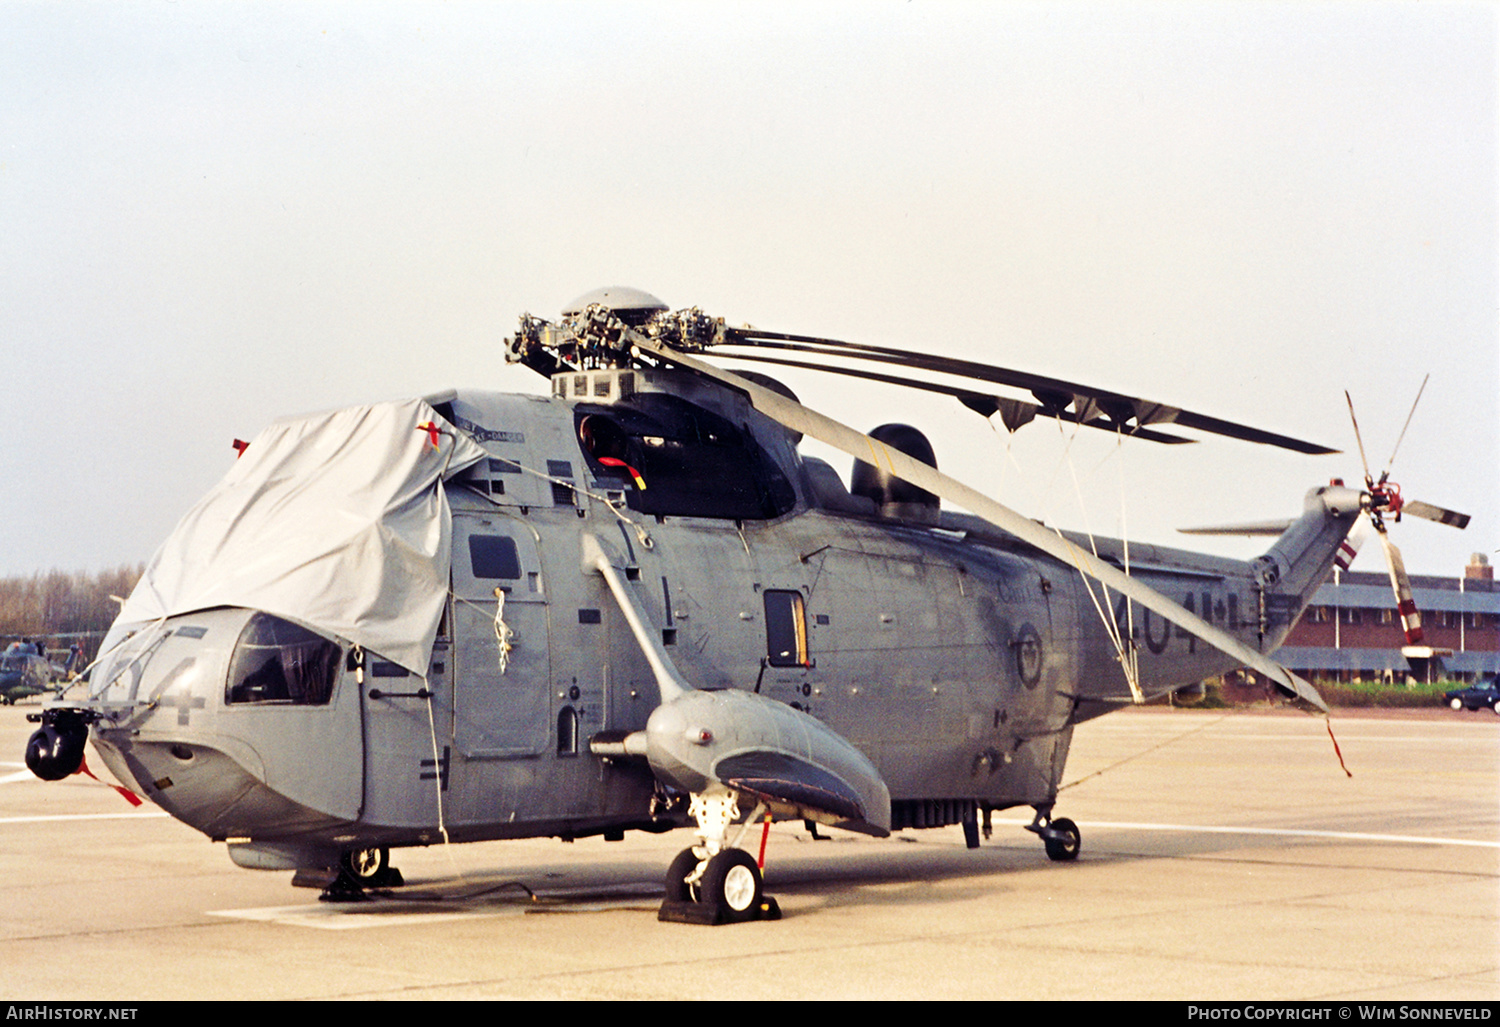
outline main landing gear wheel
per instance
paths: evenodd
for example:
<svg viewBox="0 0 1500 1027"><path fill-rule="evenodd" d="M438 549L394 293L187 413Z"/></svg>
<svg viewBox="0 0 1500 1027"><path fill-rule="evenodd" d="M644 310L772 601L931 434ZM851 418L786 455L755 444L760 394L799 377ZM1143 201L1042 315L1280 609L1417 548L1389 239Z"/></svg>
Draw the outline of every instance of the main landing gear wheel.
<svg viewBox="0 0 1500 1027"><path fill-rule="evenodd" d="M708 860L696 881L690 881L702 863L693 848L681 852L672 862L666 875L664 900L659 915L659 920L714 925L780 919L780 910L775 900L764 895L762 876L754 858L741 849L723 849Z"/></svg>
<svg viewBox="0 0 1500 1027"><path fill-rule="evenodd" d="M1075 823L1068 818L1059 818L1051 821L1049 826L1054 835L1043 834L1045 851L1052 861L1069 861L1076 860L1081 846L1081 835Z"/></svg>
<svg viewBox="0 0 1500 1027"><path fill-rule="evenodd" d="M669 866L665 879L665 892L664 897L666 901L679 903L696 902L697 898L695 888L687 883L686 878L696 870L700 862L692 848L687 848L678 854Z"/></svg>
<svg viewBox="0 0 1500 1027"><path fill-rule="evenodd" d="M747 852L737 849L725 849L711 858L703 874L700 901L714 909L720 923L744 922L755 917L762 898L762 878L756 862Z"/></svg>
<svg viewBox="0 0 1500 1027"><path fill-rule="evenodd" d="M744 851L725 844L726 829L740 817L736 794L720 783L712 783L704 791L692 793L688 811L698 825L699 843L681 852L671 863L665 880L664 899L657 918L662 921L715 925L760 919L772 920L781 918L777 901L764 895L759 864ZM759 805L746 821L745 828L756 821L764 807Z"/></svg>

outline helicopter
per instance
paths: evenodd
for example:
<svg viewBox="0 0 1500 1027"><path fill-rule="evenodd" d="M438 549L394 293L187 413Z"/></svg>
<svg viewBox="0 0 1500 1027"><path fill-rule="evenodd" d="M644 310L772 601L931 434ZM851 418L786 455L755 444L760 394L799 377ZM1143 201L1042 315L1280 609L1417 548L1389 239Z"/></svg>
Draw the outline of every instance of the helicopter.
<svg viewBox="0 0 1500 1027"><path fill-rule="evenodd" d="M226 848L239 867L293 872L293 882L350 902L403 882L389 854L403 847L525 837L573 838L693 828L697 837L667 867L661 919L716 925L779 916L758 859L740 845L747 831L787 819L872 835L957 825L975 849L995 810L1027 806L1049 859L1077 859L1082 832L1053 812L1076 725L1240 667L1255 670L1292 702L1327 713L1314 687L1269 659L1331 568L1357 519L1390 513L1400 490L1319 485L1263 556L1244 561L1053 530L938 472L931 445L916 427L891 423L864 434L804 407L786 387L757 371L728 372L704 358L709 351L945 392L1012 431L1042 416L1165 444L1184 444L1181 427L1316 455L1330 448L1121 394L1002 368L873 346L732 327L696 308L674 311L650 293L614 286L581 296L554 322L524 314L504 356L549 378L547 397L466 390L276 421L244 445L226 477L181 519L126 602L88 676L88 697L48 702L27 747L26 764L44 780L76 773L89 742L119 780ZM808 436L856 458L848 485L829 463L798 450ZM962 386L912 379L914 368L963 380ZM1030 400L988 394L991 384L1030 393Z"/></svg>
<svg viewBox="0 0 1500 1027"><path fill-rule="evenodd" d="M33 696L60 693L64 685L82 666L82 649L76 645L70 646L62 662L55 662L43 641L23 638L9 643L0 655L0 704L8 705Z"/></svg>

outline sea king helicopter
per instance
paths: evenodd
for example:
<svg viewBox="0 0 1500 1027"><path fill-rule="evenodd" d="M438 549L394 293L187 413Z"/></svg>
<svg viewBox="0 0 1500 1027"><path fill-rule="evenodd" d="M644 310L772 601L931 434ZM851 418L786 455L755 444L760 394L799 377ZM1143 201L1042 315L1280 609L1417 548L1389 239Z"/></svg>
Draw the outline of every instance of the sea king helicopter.
<svg viewBox="0 0 1500 1027"><path fill-rule="evenodd" d="M275 422L245 445L225 478L186 515L149 564L89 671L87 698L49 702L25 755L37 775L54 780L80 770L87 741L120 781L227 848L241 867L287 870L334 900L401 883L389 850L435 843L695 828L698 837L667 869L661 918L717 924L778 915L756 859L736 843L753 827L788 818L872 835L961 824L972 848L995 810L1028 806L1048 857L1069 861L1081 850L1078 826L1052 812L1076 724L1237 668L1252 668L1293 701L1327 712L1312 686L1270 660L1361 516L1400 515L1400 491L1386 481L1317 487L1264 555L1244 561L1053 531L937 471L929 442L912 426L887 424L865 435L808 409L771 378L707 363L707 351L943 391L1012 429L1044 416L1169 444L1189 440L1166 429L1189 428L1316 454L1330 449L1129 396L980 364L833 340L733 328L695 308L676 311L640 290L609 288L579 298L555 323L524 315L505 356L550 378L549 397L468 390ZM856 458L851 481L797 447L804 434ZM913 369L965 380L961 387L912 380ZM989 384L1030 393L1035 402L989 394Z"/></svg>

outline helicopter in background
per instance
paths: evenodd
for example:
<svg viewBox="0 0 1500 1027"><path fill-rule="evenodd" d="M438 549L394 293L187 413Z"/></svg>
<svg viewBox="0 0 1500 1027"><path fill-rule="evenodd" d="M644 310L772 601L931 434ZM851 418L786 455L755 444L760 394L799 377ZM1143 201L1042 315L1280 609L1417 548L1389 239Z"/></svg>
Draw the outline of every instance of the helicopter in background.
<svg viewBox="0 0 1500 1027"><path fill-rule="evenodd" d="M702 358L709 351L942 391L1013 430L1044 416L1169 444L1186 442L1173 425L1313 454L1332 449L1133 397L986 365L824 339L731 328L693 308L676 312L640 290L609 288L579 298L555 323L523 315L505 356L550 378L549 397L468 390L275 422L245 447L224 480L186 515L153 560L101 648L85 699L48 702L26 752L28 766L47 780L77 772L88 741L120 780L217 842L243 867L289 871L333 900L400 883L389 851L412 845L542 836L577 837L693 827L698 837L667 868L661 918L718 924L778 915L757 861L737 841L752 825L792 818L872 835L959 824L974 848L993 811L1026 805L1049 858L1076 859L1082 839L1075 823L1052 812L1076 724L1244 666L1299 703L1327 711L1313 687L1270 660L1360 517L1390 512L1391 488L1318 487L1264 555L1245 561L1054 531L941 474L920 430L894 423L863 434L808 409L772 378L720 369ZM833 357L963 378L962 387L820 362ZM797 448L805 435L855 457L851 480ZM1031 400L992 396L973 382L1027 391Z"/></svg>
<svg viewBox="0 0 1500 1027"><path fill-rule="evenodd" d="M9 705L21 700L39 695L58 694L83 666L82 649L76 644L59 653L47 650L45 641L22 638L10 642L0 654L0 704ZM54 655L62 656L61 662L54 661Z"/></svg>

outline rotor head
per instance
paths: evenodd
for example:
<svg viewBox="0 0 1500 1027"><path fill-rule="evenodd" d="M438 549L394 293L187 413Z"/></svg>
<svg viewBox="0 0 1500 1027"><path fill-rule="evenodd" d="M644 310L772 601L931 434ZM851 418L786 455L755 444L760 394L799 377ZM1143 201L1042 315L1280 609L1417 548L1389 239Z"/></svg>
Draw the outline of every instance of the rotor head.
<svg viewBox="0 0 1500 1027"><path fill-rule="evenodd" d="M570 319L580 315L591 306L597 305L605 308L621 321L632 327L640 327L657 314L666 312L670 309L662 300L645 291L629 287L611 286L593 290L582 295L566 305L561 312L563 319Z"/></svg>

